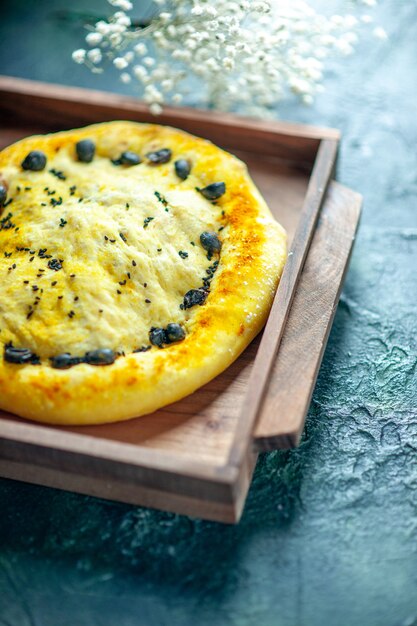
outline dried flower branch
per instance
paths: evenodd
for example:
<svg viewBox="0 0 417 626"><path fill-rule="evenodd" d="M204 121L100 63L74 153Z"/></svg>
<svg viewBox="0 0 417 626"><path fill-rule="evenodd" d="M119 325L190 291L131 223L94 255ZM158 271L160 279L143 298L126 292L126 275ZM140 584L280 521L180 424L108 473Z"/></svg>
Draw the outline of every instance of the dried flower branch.
<svg viewBox="0 0 417 626"><path fill-rule="evenodd" d="M106 20L99 20L85 38L90 50L80 49L73 51L74 62L85 65L94 72L102 71L101 63L109 59L120 73L121 82L128 83L134 80L142 87L143 97L155 114L160 112L164 103L182 103L192 78L194 92L198 84L201 106L227 111L243 111L248 115L263 116L291 91L308 104L312 103L315 95L322 87L324 60L330 53L351 54L359 36L353 31L363 24L372 22L372 16L365 14L359 19L350 14L326 16L317 12L306 2L295 0L238 1L218 0L215 5L207 0L154 0L155 14L144 27L134 27L127 13L133 9L131 0L107 0L117 11ZM359 0L368 7L376 4L376 0ZM384 30L375 28L376 36L385 37Z"/></svg>

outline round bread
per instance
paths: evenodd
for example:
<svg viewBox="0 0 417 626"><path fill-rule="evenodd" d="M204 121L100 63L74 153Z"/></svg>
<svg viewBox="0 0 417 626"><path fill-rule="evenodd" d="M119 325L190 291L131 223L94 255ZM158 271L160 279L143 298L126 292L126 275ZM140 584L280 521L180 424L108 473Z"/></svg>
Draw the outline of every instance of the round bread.
<svg viewBox="0 0 417 626"><path fill-rule="evenodd" d="M267 317L286 257L286 237L283 228L275 221L240 160L209 142L170 127L120 121L93 125L83 129L27 138L0 152L0 220L0 408L34 420L58 424L95 424L122 420L149 413L196 390L230 365L261 329Z"/></svg>

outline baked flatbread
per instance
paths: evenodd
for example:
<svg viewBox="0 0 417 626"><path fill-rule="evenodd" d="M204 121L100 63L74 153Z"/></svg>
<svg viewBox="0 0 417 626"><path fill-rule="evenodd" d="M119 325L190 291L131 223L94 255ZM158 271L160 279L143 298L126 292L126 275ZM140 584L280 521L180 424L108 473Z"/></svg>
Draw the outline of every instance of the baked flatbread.
<svg viewBox="0 0 417 626"><path fill-rule="evenodd" d="M27 138L0 152L0 408L27 418L58 424L94 424L122 420L149 413L196 390L232 363L264 325L286 258L286 232L273 218L241 161L205 140L166 126L111 121L77 130Z"/></svg>

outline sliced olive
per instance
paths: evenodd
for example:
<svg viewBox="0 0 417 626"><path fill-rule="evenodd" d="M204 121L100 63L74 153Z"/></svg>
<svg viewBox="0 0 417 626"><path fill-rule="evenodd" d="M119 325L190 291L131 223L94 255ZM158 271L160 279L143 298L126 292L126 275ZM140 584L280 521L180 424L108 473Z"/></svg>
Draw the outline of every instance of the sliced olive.
<svg viewBox="0 0 417 626"><path fill-rule="evenodd" d="M180 179L185 180L187 179L191 171L191 164L188 160L184 159L180 159L176 161L175 161L174 165L176 174Z"/></svg>
<svg viewBox="0 0 417 626"><path fill-rule="evenodd" d="M192 307L196 305L202 305L205 301L209 293L203 288L199 288L197 289L192 289L187 292L184 296L182 308L187 309Z"/></svg>
<svg viewBox="0 0 417 626"><path fill-rule="evenodd" d="M89 139L84 139L76 143L76 152L79 162L89 163L93 160L95 153L95 145L93 141Z"/></svg>
<svg viewBox="0 0 417 626"><path fill-rule="evenodd" d="M132 165L130 166L136 165L141 163L141 159L139 155L134 152L130 151L126 151L121 154L120 158L121 164L126 165Z"/></svg>
<svg viewBox="0 0 417 626"><path fill-rule="evenodd" d="M175 323L169 323L165 330L166 337L168 343L172 343L180 341L184 339L186 335L184 330L179 324Z"/></svg>
<svg viewBox="0 0 417 626"><path fill-rule="evenodd" d="M169 162L172 156L172 151L166 148L165 149L161 149L157 151L150 152L146 154L147 159L153 164L163 164Z"/></svg>
<svg viewBox="0 0 417 626"><path fill-rule="evenodd" d="M200 234L200 241L202 246L210 255L216 252L220 252L221 248L221 243L216 233L206 231Z"/></svg>
<svg viewBox="0 0 417 626"><path fill-rule="evenodd" d="M1 209L4 205L7 199L7 188L2 184L0 184L0 207Z"/></svg>
<svg viewBox="0 0 417 626"><path fill-rule="evenodd" d="M63 353L50 358L51 364L52 367L58 369L66 369L82 362L82 359L77 357L73 357L68 353Z"/></svg>
<svg viewBox="0 0 417 626"><path fill-rule="evenodd" d="M106 365L111 364L116 360L116 355L114 351L105 347L104 349L99 349L87 352L84 358L84 362L93 365Z"/></svg>
<svg viewBox="0 0 417 626"><path fill-rule="evenodd" d="M9 363L18 364L25 364L29 363L34 364L38 364L40 361L39 356L34 353L29 349L23 348L16 348L9 344L5 346L4 351L4 360Z"/></svg>
<svg viewBox="0 0 417 626"><path fill-rule="evenodd" d="M215 200L221 197L226 191L226 186L224 182L215 182L203 188L199 188L198 191L206 198L210 200Z"/></svg>
<svg viewBox="0 0 417 626"><path fill-rule="evenodd" d="M47 161L47 156L41 151L35 150L28 153L23 161L22 161L21 165L24 170L39 171L43 170L45 168Z"/></svg>
<svg viewBox="0 0 417 626"><path fill-rule="evenodd" d="M160 348L162 348L164 344L168 343L167 342L167 338L165 330L161 328L152 327L149 333L149 339L151 343L152 344Z"/></svg>

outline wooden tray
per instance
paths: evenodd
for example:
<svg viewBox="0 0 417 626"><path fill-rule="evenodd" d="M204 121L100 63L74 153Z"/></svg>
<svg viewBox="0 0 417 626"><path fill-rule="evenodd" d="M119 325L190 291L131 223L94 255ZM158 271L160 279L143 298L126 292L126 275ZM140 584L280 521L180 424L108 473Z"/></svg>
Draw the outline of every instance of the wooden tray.
<svg viewBox="0 0 417 626"><path fill-rule="evenodd" d="M262 340L256 339L233 365L221 375L192 395L151 415L118 424L74 428L39 425L0 411L0 475L30 482L226 522L235 522L240 518L258 450L293 447L298 443L347 266L360 213L361 197L333 181L339 138L338 131L278 122L263 122L181 108L168 109L156 121L178 127L210 139L243 159L273 212L287 230L291 244L287 263ZM0 148L30 133L45 132L113 119L155 121L143 105L134 99L100 92L39 83L10 77L0 77Z"/></svg>

